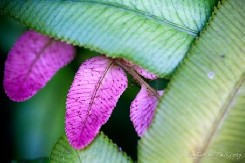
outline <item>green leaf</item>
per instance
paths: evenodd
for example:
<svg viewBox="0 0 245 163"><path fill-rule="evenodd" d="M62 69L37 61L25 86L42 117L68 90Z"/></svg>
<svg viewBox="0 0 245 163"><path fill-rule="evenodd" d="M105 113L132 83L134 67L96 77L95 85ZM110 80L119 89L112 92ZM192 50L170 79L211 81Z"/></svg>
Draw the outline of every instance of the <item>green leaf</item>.
<svg viewBox="0 0 245 163"><path fill-rule="evenodd" d="M177 0L170 0L166 1L160 0L139 0L135 1L129 0L75 0L71 1L59 0L46 0L38 1L32 0L28 1L20 0L6 0L0 4L0 10L5 14L9 15L23 23L27 26L37 31L59 39L64 40L75 45L87 47L98 52L106 54L111 57L119 57L128 59L156 74L161 77L168 75L173 71L185 55L194 39L200 32L210 15L217 0L187 0L183 1Z"/></svg>
<svg viewBox="0 0 245 163"><path fill-rule="evenodd" d="M140 162L216 162L245 162L245 93L245 18L244 14L245 8L245 0L226 0L219 4L207 26L200 36L195 42L191 50L174 75L163 98L160 100L152 126L142 139L139 146L139 156Z"/></svg>
<svg viewBox="0 0 245 163"><path fill-rule="evenodd" d="M94 162L95 163L99 162L114 163L132 162L132 160L123 152L118 149L119 148L101 132L90 145L85 148L81 150L77 150L73 149L71 145L68 142L66 136L61 137L53 148L50 158L51 162L71 162L75 163L75 162L79 163L83 162L86 163L90 163Z"/></svg>

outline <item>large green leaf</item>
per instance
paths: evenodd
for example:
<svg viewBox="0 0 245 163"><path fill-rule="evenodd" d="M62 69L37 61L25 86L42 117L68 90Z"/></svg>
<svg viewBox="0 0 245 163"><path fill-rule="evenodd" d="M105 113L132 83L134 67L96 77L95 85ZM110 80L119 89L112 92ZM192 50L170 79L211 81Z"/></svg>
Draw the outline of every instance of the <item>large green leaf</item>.
<svg viewBox="0 0 245 163"><path fill-rule="evenodd" d="M145 135L141 141L139 147L139 156L140 162L232 162L245 162L245 83L245 17L244 13L245 9L245 0L226 0L219 4L207 26L201 34L200 38L196 40L187 57L177 70L173 77L164 97L160 100L154 121L149 131Z"/></svg>
<svg viewBox="0 0 245 163"><path fill-rule="evenodd" d="M200 32L210 15L217 0L187 0L183 1L177 0L122 0L68 0L44 0L40 1L32 0L27 1L23 0L5 0L0 3L1 12L11 16L25 24L29 27L35 30L53 37L64 40L75 45L84 46L101 53L105 53L111 57L121 57L129 59L162 77L170 74L176 67L185 55L194 39Z"/></svg>
<svg viewBox="0 0 245 163"><path fill-rule="evenodd" d="M124 152L120 151L116 145L112 142L102 133L100 133L90 145L85 148L81 150L75 150L68 142L66 136L61 137L53 148L50 158L51 162L58 162L58 163L63 162L82 163L80 162L87 163L100 163L98 162L104 163L102 162L109 163L121 163L132 162L132 161Z"/></svg>

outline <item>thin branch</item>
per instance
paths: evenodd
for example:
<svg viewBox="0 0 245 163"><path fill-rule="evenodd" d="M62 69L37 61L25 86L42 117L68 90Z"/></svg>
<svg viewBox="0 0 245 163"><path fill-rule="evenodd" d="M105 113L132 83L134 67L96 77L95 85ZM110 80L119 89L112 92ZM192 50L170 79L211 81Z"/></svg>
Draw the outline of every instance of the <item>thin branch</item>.
<svg viewBox="0 0 245 163"><path fill-rule="evenodd" d="M155 89L152 88L140 75L135 71L133 67L127 65L123 62L122 61L121 59L114 59L114 62L120 66L130 74L131 74L136 81L141 85L145 86L147 89L148 90L154 94L159 100L160 98L160 96Z"/></svg>

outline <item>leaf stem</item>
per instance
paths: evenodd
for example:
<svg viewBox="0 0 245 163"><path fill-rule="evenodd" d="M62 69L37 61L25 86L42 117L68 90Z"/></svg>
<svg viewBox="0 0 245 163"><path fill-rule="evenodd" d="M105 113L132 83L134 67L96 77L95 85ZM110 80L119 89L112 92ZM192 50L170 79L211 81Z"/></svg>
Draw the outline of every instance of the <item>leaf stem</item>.
<svg viewBox="0 0 245 163"><path fill-rule="evenodd" d="M136 81L141 85L145 86L147 89L148 90L154 94L159 100L160 98L160 96L155 89L152 88L140 75L136 72L132 66L129 66L124 63L125 62L121 60L123 59L114 59L114 62L118 65L120 66L130 74L131 74Z"/></svg>

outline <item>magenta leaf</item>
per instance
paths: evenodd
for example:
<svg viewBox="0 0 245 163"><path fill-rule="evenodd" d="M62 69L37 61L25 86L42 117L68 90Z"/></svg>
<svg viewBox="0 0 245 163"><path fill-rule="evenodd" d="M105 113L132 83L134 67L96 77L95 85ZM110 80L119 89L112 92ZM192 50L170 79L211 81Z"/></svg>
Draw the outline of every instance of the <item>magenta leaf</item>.
<svg viewBox="0 0 245 163"><path fill-rule="evenodd" d="M130 118L138 135L141 136L143 135L146 130L150 125L151 124L158 101L158 99L155 94L149 91L146 87L142 86L140 91L137 95L136 97L131 104L130 109ZM158 91L158 94L161 95L163 94L163 91Z"/></svg>
<svg viewBox="0 0 245 163"><path fill-rule="evenodd" d="M98 133L101 127L109 118L119 98L126 88L127 86L127 77L122 68L116 65L112 59L107 58L103 56L99 56L90 59L84 62L80 67L77 73L69 91L67 96L66 109L66 113L65 128L67 137L69 142L75 149L79 149L83 148L89 144L95 137Z"/></svg>
<svg viewBox="0 0 245 163"><path fill-rule="evenodd" d="M9 98L15 101L22 101L26 100L30 98L34 95L42 88L46 85L46 84L58 70L70 62L74 57L75 51L74 47L70 45L60 41L56 41L48 37L38 33L34 31L27 31L19 38L11 49L8 55L7 59L5 63L4 80L4 87L5 91Z"/></svg>
<svg viewBox="0 0 245 163"><path fill-rule="evenodd" d="M134 65L134 68L136 72L142 76L147 79L153 80L158 78L157 75L154 74L149 72L141 67L137 65Z"/></svg>
<svg viewBox="0 0 245 163"><path fill-rule="evenodd" d="M121 62L128 67L133 68L136 72L142 76L147 79L153 80L158 78L157 75L154 74L149 72L141 67L135 64L134 64L130 61L123 59L122 58Z"/></svg>

